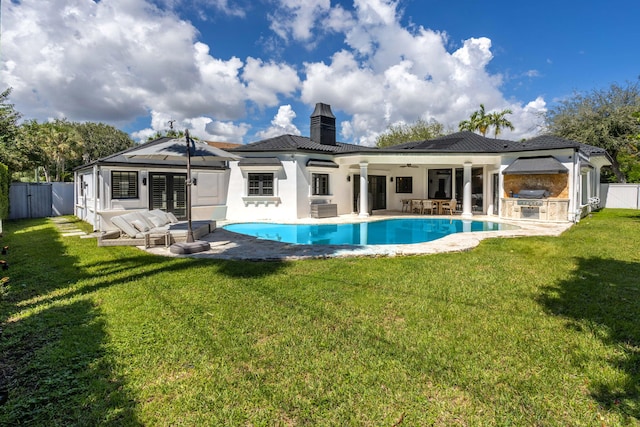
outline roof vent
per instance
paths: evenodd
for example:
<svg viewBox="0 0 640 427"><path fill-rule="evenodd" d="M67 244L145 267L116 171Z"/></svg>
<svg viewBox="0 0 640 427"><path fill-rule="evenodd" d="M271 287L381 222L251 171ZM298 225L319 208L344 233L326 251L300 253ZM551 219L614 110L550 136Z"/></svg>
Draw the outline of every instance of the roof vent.
<svg viewBox="0 0 640 427"><path fill-rule="evenodd" d="M310 131L310 138L312 142L318 143L324 145L336 145L336 136L335 117L332 112L329 104L317 103L314 111L310 117L311 118Z"/></svg>

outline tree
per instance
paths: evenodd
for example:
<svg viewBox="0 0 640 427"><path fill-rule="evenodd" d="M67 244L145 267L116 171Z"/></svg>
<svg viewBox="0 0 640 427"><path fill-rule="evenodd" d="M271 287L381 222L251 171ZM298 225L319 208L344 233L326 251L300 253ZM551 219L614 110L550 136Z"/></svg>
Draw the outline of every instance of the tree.
<svg viewBox="0 0 640 427"><path fill-rule="evenodd" d="M490 116L486 114L484 105L480 103L480 109L475 111L471 114L470 119L459 122L459 131L469 131L474 132L478 131L482 136L486 136L488 129L491 124L490 120Z"/></svg>
<svg viewBox="0 0 640 427"><path fill-rule="evenodd" d="M553 108L548 110L546 117L546 125L550 133L561 137L606 149L612 158L612 170L618 182L625 183L628 178L624 171L633 170L638 162L638 141L636 137L640 132L640 121L633 115L640 111L640 87L637 83L627 83L624 87L613 83L608 89L594 90L589 93L576 93Z"/></svg>
<svg viewBox="0 0 640 427"><path fill-rule="evenodd" d="M408 124L402 123L389 126L386 131L378 136L376 140L376 146L380 148L388 147L407 142L426 140L435 138L444 135L444 126L436 121L426 121L421 119L413 124Z"/></svg>
<svg viewBox="0 0 640 427"><path fill-rule="evenodd" d="M512 114L512 111L509 109L505 109L499 112L494 112L489 114L489 119L488 119L490 126L493 126L494 130L494 140L501 133L502 129L509 129L512 131L515 129L513 125L506 117L507 114Z"/></svg>
<svg viewBox="0 0 640 427"><path fill-rule="evenodd" d="M87 163L113 154L134 146L134 142L127 133L120 130L112 126L102 123L86 122L88 123L73 123L73 126L78 133L82 141L83 150L81 159L82 163Z"/></svg>
<svg viewBox="0 0 640 427"><path fill-rule="evenodd" d="M8 166L10 171L14 170L19 167L19 158L15 150L16 137L18 134L18 125L17 123L21 116L14 108L14 105L9 103L8 99L13 89L9 88L0 94L0 162Z"/></svg>
<svg viewBox="0 0 640 427"><path fill-rule="evenodd" d="M181 138L185 136L185 134L184 130L177 131L173 129L168 130L170 131L160 132L162 131L157 131L154 136L149 136L146 141L150 141L158 139L164 137L177 138ZM193 139L198 139L195 137L193 137Z"/></svg>
<svg viewBox="0 0 640 427"><path fill-rule="evenodd" d="M20 135L17 145L23 157L23 167L28 168L42 167L46 182L63 180L67 174L67 162L82 157L82 138L70 122L58 119L52 122L39 123L35 120L28 121L20 127Z"/></svg>

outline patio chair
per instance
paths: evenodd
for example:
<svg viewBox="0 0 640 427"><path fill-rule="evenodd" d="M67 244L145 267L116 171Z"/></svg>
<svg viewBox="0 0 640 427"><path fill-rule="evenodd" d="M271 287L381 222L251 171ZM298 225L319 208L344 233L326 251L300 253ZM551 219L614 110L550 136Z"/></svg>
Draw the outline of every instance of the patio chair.
<svg viewBox="0 0 640 427"><path fill-rule="evenodd" d="M429 214L433 214L435 209L437 209L437 208L433 201L429 200L422 200L422 206L421 213L423 214L427 213L428 210Z"/></svg>
<svg viewBox="0 0 640 427"><path fill-rule="evenodd" d="M402 204L402 212L410 212L411 208L411 199L403 199L401 200Z"/></svg>
<svg viewBox="0 0 640 427"><path fill-rule="evenodd" d="M421 213L422 211L422 204L421 200L414 199L412 200L411 201L411 213Z"/></svg>
<svg viewBox="0 0 640 427"><path fill-rule="evenodd" d="M442 202L441 207L441 209L443 213L447 213L447 212L451 215L453 215L456 211L457 203L456 199L451 199L450 201L446 201Z"/></svg>

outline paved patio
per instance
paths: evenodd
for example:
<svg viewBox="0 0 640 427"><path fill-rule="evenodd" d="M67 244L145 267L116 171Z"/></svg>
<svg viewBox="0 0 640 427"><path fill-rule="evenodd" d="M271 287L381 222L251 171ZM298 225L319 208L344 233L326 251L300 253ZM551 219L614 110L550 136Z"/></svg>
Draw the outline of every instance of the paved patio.
<svg viewBox="0 0 640 427"><path fill-rule="evenodd" d="M341 257L366 257L414 255L465 251L476 247L482 239L500 237L504 238L530 236L557 236L571 227L572 223L550 223L499 221L494 217L474 216L474 220L515 225L520 228L510 230L458 233L430 242L411 244L353 246L354 245L299 245L259 239L250 236L234 233L220 228L201 239L210 242L210 250L196 254L184 255L177 255L170 253L169 249L164 247L147 248L148 252L164 256L225 259L230 260L271 260L275 261ZM289 223L334 224L358 221L363 220L352 214L333 218L319 219L308 218ZM397 212L376 212L368 221L411 216ZM219 222L217 227L221 227L228 222ZM447 218L460 219L459 215ZM418 218L424 218L427 216L414 216Z"/></svg>

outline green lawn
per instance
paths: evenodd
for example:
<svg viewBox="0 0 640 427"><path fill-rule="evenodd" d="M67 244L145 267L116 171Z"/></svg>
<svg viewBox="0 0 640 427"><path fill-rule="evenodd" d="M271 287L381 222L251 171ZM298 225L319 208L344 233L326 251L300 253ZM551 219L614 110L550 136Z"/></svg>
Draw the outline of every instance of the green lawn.
<svg viewBox="0 0 640 427"><path fill-rule="evenodd" d="M160 258L131 247L96 247L96 240L61 236L51 220L5 221L1 245L9 245L8 259L10 283L0 290L0 388L9 391L8 401L0 407L0 425L86 425L373 426L484 425L595 426L640 425L640 211L604 210L584 220L559 237L491 239L469 252L408 257L335 259L288 262L250 262Z"/></svg>

